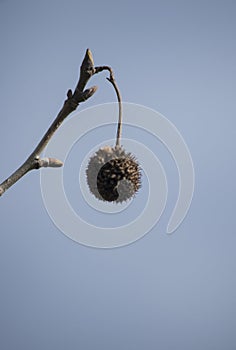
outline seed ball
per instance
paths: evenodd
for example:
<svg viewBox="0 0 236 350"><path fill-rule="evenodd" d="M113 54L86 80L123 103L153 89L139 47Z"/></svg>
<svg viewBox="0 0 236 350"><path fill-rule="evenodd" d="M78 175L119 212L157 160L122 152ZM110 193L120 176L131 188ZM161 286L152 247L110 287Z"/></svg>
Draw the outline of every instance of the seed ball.
<svg viewBox="0 0 236 350"><path fill-rule="evenodd" d="M120 203L132 198L137 193L141 186L141 169L135 157L130 153L126 153L122 147L117 147L113 148L109 146L105 146L97 151L94 156L90 158L86 172L88 185L91 192L97 199L110 202L115 202Z"/></svg>

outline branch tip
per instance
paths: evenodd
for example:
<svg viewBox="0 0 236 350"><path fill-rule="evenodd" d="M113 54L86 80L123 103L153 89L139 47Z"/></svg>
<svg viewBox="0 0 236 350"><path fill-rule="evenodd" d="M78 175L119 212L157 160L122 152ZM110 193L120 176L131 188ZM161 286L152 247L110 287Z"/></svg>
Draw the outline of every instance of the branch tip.
<svg viewBox="0 0 236 350"><path fill-rule="evenodd" d="M91 62L92 66L94 66L94 62L91 50L89 48L86 50L86 54L85 57L87 60Z"/></svg>

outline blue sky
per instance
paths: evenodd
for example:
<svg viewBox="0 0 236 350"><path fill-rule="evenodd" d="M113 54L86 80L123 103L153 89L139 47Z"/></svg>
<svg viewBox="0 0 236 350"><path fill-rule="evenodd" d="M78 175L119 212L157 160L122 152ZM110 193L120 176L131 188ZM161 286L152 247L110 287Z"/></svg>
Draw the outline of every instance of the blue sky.
<svg viewBox="0 0 236 350"><path fill-rule="evenodd" d="M232 350L236 347L235 328L235 129L235 77L236 73L235 20L236 5L234 1L147 1L143 3L105 1L84 3L76 1L21 1L1 0L0 5L0 26L1 60L0 70L1 118L0 177L3 181L29 154L60 109L68 89L76 86L80 63L88 46L92 51L96 65L108 64L113 67L124 101L143 105L162 113L177 127L187 144L193 159L196 177L194 198L187 217L175 233L169 237L165 232L177 193L177 171L167 151L150 135L137 135L161 160L166 170L170 191L165 212L157 225L143 238L128 246L108 250L85 247L69 239L58 230L48 215L41 196L39 171L28 174L0 198L0 272L1 280L0 303L0 348L10 350L18 348L31 349L129 349L197 349ZM106 73L91 78L89 85L98 85L99 89L93 97L78 108L83 109L115 100L114 92L105 79ZM76 180L73 169L68 168L67 175ZM112 138L109 128L107 135ZM73 149L74 157L78 148Z"/></svg>

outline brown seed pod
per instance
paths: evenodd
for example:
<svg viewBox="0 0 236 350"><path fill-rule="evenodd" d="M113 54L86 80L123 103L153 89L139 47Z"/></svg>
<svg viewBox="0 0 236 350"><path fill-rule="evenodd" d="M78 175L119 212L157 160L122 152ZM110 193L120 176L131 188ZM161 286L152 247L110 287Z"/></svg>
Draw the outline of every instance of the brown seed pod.
<svg viewBox="0 0 236 350"><path fill-rule="evenodd" d="M141 169L135 157L130 153L126 153L124 149L120 145L122 125L122 105L120 92L116 83L112 69L108 66L104 66L99 69L104 69L109 70L110 74L108 80L114 87L117 97L119 109L119 113L117 129L116 142L115 147L106 146L100 149L90 158L87 170L86 171L88 185L91 192L97 198L104 201L120 203L133 197L141 187Z"/></svg>
<svg viewBox="0 0 236 350"><path fill-rule="evenodd" d="M88 185L92 194L97 198L104 201L121 203L122 202L132 198L141 187L141 169L135 157L130 153L126 153L122 147L118 146L114 147L107 146L100 149L90 158L86 172Z"/></svg>

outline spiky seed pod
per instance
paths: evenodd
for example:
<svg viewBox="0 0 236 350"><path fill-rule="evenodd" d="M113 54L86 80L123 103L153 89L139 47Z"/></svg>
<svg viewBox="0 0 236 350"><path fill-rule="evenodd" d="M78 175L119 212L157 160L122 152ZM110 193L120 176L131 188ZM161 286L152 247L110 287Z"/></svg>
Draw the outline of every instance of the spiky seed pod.
<svg viewBox="0 0 236 350"><path fill-rule="evenodd" d="M107 146L100 149L90 158L86 172L88 185L91 192L98 199L105 201L121 203L133 197L141 187L141 169L135 157L130 153L126 153L122 147L116 147L114 148Z"/></svg>

